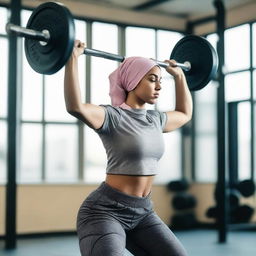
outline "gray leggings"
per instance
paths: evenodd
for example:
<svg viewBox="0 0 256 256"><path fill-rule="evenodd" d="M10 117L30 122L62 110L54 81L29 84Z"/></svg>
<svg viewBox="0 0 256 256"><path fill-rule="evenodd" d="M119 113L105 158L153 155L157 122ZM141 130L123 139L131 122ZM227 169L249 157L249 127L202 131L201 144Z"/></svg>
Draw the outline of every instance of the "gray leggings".
<svg viewBox="0 0 256 256"><path fill-rule="evenodd" d="M103 182L100 187L90 194L80 207L77 220L77 231L79 239L80 249L82 256L123 256L126 247L134 256L142 256L146 255L159 256L185 256L187 255L182 245L171 231L156 214L152 208L152 203L149 196L145 197L138 197L125 194L114 189L107 184Z"/></svg>

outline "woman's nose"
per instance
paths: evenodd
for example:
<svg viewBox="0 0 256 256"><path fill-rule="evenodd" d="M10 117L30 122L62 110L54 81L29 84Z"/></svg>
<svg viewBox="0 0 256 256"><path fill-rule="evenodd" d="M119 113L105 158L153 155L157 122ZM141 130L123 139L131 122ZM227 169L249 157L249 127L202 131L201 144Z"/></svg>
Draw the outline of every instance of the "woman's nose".
<svg viewBox="0 0 256 256"><path fill-rule="evenodd" d="M154 89L159 90L161 90L162 86L161 88L161 82L159 80L156 84L156 88Z"/></svg>

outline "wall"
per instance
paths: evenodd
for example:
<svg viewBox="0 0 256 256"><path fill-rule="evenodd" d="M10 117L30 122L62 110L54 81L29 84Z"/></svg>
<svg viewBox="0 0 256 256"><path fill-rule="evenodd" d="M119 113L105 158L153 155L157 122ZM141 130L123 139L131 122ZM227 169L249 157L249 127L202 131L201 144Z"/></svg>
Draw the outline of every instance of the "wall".
<svg viewBox="0 0 256 256"><path fill-rule="evenodd" d="M131 11L129 11L118 9L103 7L91 4L79 2L70 2L70 0L62 0L61 2L65 4L72 12L74 14L80 16L94 19L126 24L144 26L154 27L173 30L184 31L186 30L186 24L188 20L183 18L175 17L169 17L166 15L161 15ZM252 0L251 2L235 8L229 10L226 14L226 26L231 27L248 22L256 20L256 2ZM212 33L216 31L215 22L202 25L195 28L195 34L201 35L203 34ZM29 6L37 6L42 2L34 0L23 0L23 4ZM196 20L202 18L202 16L197 16L189 18L190 21ZM209 14L205 13L203 17L212 16L214 15L210 13ZM214 6L212 9L215 11Z"/></svg>
<svg viewBox="0 0 256 256"><path fill-rule="evenodd" d="M58 231L71 231L75 230L76 215L80 205L84 199L90 192L96 188L96 186L88 185L52 185L45 184L41 185L22 185L18 186L17 223L17 233L32 233ZM170 199L170 195L163 186L154 186L153 193L153 199L156 210L163 220L168 223L171 212L169 205ZM0 235L4 235L5 225L5 188L0 185Z"/></svg>
<svg viewBox="0 0 256 256"><path fill-rule="evenodd" d="M80 205L84 199L96 186L80 184L82 185L57 185L44 184L40 185L18 185L17 228L18 233L35 233L46 232L71 231L75 230L76 215ZM196 196L198 203L196 210L197 219L203 222L211 222L213 221L205 217L205 212L208 207L215 205L213 197L214 185L212 184L204 184L194 183L190 189L190 193ZM174 212L171 208L170 204L172 196L163 185L153 185L152 198L154 205L156 211L166 224L170 224L170 217ZM5 190L4 186L0 186L0 235L4 235L5 224ZM249 199L243 200L252 205L256 205L254 197ZM254 216L254 221L256 221L256 213Z"/></svg>
<svg viewBox="0 0 256 256"><path fill-rule="evenodd" d="M252 21L256 21L256 14L255 16L256 10L256 1L249 3L248 4L238 8L235 8L231 10L226 13L226 26L227 28L236 26L242 24ZM216 31L216 24L215 22L211 22L196 27L195 30L195 34L201 35L203 34L212 33ZM196 19L200 18L201 17L197 17Z"/></svg>

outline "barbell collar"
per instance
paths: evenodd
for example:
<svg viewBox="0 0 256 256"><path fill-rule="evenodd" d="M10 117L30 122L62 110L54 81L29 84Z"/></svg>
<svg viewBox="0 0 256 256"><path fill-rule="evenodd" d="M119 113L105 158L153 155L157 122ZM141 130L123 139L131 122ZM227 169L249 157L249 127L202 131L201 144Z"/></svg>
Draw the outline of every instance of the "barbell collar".
<svg viewBox="0 0 256 256"><path fill-rule="evenodd" d="M6 26L6 31L8 34L12 34L13 33L18 36L39 41L48 42L50 38L50 34L49 31L45 30L41 32L35 30L29 29L19 26L9 23L7 23Z"/></svg>
<svg viewBox="0 0 256 256"><path fill-rule="evenodd" d="M118 62L123 62L125 58L124 56L119 55L106 52L98 50L87 48L85 48L84 53L85 54L90 56L99 57L111 60L120 61Z"/></svg>

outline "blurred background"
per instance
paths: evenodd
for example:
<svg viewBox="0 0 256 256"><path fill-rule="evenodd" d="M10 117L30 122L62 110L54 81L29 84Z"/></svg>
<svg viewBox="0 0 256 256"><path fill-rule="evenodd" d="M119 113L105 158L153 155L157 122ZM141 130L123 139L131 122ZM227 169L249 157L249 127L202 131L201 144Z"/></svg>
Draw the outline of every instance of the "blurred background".
<svg viewBox="0 0 256 256"><path fill-rule="evenodd" d="M210 249L214 255L253 255L256 251L252 242L255 237L256 217L255 213L256 133L256 1L252 0L229 0L217 1L224 7L225 25L222 29L217 26L222 20L212 0L133 0L129 1L115 0L62 0L75 17L76 38L87 43L88 47L126 56L142 56L162 60L169 59L173 47L184 35L193 34L205 37L219 53L219 58L225 59L221 70L223 77L218 76L203 89L192 93L194 101L194 118L184 127L164 135L166 152L159 163L159 173L155 178L152 196L156 212L176 232L191 256L209 254ZM18 72L14 72L8 65L10 56L8 38L5 28L11 13L11 1L0 1L0 149L0 255L5 255L9 238L14 248L11 255L31 255L44 244L38 255L79 255L78 242L75 236L75 227L77 211L84 198L104 180L106 164L105 150L96 133L68 114L65 108L63 90L64 69L51 76L41 75L32 70L26 59L23 45L25 39L18 39L17 62ZM117 66L117 62L82 55L79 60L80 83L84 102L90 102L96 104L110 104L108 76ZM148 108L155 108L161 111L172 110L175 106L175 89L173 79L163 70L162 92L157 104ZM34 8L45 1L23 0L20 5L21 25L25 27ZM6 206L13 196L6 193L13 193L16 201L12 217L8 221L16 220L10 236L6 235L8 226ZM14 125L16 136L15 153L8 155L8 125ZM17 77L17 95L13 96L12 103L8 103L8 86L10 73ZM13 192L7 192L9 166L15 161L15 175ZM8 121L8 104L17 103L17 122L13 124ZM219 129L225 130L225 138L218 136ZM220 145L226 150L220 160ZM219 216L216 206L221 204L225 209L219 207ZM224 44L217 49L217 45L221 40ZM226 108L221 108L221 101ZM221 195L217 194L219 186ZM225 215L221 219L220 212ZM47 243L54 243L46 247Z"/></svg>

